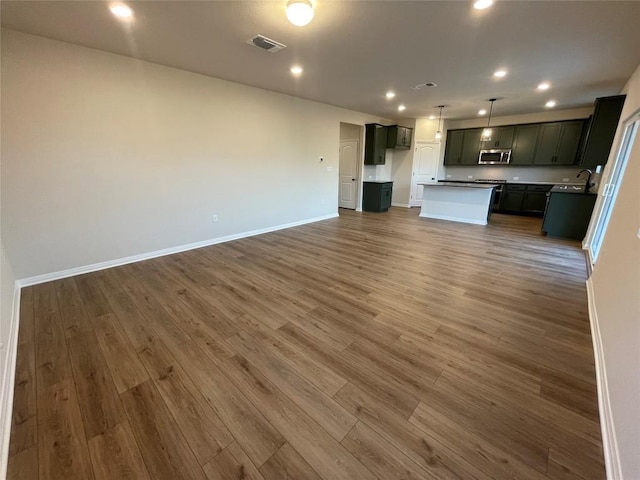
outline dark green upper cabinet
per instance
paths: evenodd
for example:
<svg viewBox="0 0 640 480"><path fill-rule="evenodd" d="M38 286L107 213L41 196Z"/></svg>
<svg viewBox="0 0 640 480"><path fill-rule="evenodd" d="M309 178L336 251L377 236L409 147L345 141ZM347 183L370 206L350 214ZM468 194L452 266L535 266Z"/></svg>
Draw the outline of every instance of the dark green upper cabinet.
<svg viewBox="0 0 640 480"><path fill-rule="evenodd" d="M510 164L515 165L530 165L533 163L536 151L537 140L539 135L540 127L537 123L530 125L522 125L515 127L515 132Z"/></svg>
<svg viewBox="0 0 640 480"><path fill-rule="evenodd" d="M464 136L464 130L450 130L447 134L446 144L445 148L444 165L459 165L461 161L462 151Z"/></svg>
<svg viewBox="0 0 640 480"><path fill-rule="evenodd" d="M413 129L397 125L387 127L387 148L398 149L409 149L411 146L411 144Z"/></svg>
<svg viewBox="0 0 640 480"><path fill-rule="evenodd" d="M586 168L594 168L598 165L603 165L607 163L609 155L623 107L626 95L617 95L619 96L605 97L596 99L594 112L587 135L584 152L580 164Z"/></svg>
<svg viewBox="0 0 640 480"><path fill-rule="evenodd" d="M513 143L515 127L511 126L507 126L505 127L493 127L492 130L491 140L481 142L480 147L482 149L511 148Z"/></svg>
<svg viewBox="0 0 640 480"><path fill-rule="evenodd" d="M478 165L480 146L480 141L483 128L479 128L477 129L469 129L464 131L462 150L460 164L465 165Z"/></svg>
<svg viewBox="0 0 640 480"><path fill-rule="evenodd" d="M365 165L379 165L385 163L385 159L387 144L387 127L379 124L365 124Z"/></svg>
<svg viewBox="0 0 640 480"><path fill-rule="evenodd" d="M584 126L584 120L547 123L541 125L533 162L534 165L548 165L552 166L563 165L575 165Z"/></svg>

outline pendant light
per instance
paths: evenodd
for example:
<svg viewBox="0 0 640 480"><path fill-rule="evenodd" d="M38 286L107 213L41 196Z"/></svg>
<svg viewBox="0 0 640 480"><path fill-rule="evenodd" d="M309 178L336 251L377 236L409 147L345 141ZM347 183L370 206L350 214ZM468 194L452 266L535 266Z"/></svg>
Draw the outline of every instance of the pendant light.
<svg viewBox="0 0 640 480"><path fill-rule="evenodd" d="M314 17L313 6L310 0L290 0L287 5L286 10L286 16L293 25L300 26L306 26Z"/></svg>
<svg viewBox="0 0 640 480"><path fill-rule="evenodd" d="M446 105L439 105L438 108L440 109L439 116L438 126L438 130L435 135L435 140L440 140L442 137L442 111L445 106Z"/></svg>
<svg viewBox="0 0 640 480"><path fill-rule="evenodd" d="M490 107L488 119L487 126L483 131L481 137L481 141L490 141L492 136L492 130L490 127L490 123L492 114L492 110L494 102L498 99L494 98L491 98L490 100L489 98L490 103Z"/></svg>

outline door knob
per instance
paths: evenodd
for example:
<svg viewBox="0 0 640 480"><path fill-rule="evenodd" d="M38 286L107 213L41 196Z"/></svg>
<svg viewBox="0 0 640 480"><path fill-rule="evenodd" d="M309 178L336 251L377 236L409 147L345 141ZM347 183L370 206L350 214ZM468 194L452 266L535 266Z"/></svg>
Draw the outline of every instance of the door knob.
<svg viewBox="0 0 640 480"><path fill-rule="evenodd" d="M354 178L352 178L352 181L356 181L356 179Z"/></svg>

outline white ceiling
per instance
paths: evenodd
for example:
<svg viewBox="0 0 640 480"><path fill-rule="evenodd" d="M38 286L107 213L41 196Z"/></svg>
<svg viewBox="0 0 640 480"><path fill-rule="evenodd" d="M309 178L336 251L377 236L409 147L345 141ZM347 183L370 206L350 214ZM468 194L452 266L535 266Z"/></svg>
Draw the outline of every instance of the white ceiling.
<svg viewBox="0 0 640 480"><path fill-rule="evenodd" d="M389 118L425 117L437 113L436 105L445 104L444 118L470 118L488 104L487 97L505 97L493 107L496 116L542 111L547 99L557 100L557 110L591 105L595 97L617 94L640 62L640 1L499 1L485 12L472 9L471 1L340 1L314 0L316 18L306 27L294 27L285 18L286 0L232 1L129 1L136 19L128 25L119 21L108 11L109 2L95 1L1 1L2 26L140 59ZM274 55L245 44L246 40L259 33L285 44L288 48ZM293 78L288 69L296 62L305 68L301 78ZM430 81L436 82L438 87L414 91L409 86ZM492 73L501 66L510 72L503 80L492 79ZM544 93L534 91L537 84L546 79L553 87ZM389 102L383 94L391 88L398 96ZM396 110L401 102L408 107L402 114Z"/></svg>

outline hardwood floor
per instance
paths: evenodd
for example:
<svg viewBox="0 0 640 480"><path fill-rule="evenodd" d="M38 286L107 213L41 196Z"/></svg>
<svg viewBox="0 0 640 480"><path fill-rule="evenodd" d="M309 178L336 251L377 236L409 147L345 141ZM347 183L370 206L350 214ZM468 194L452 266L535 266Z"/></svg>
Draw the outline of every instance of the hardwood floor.
<svg viewBox="0 0 640 480"><path fill-rule="evenodd" d="M487 227L420 219L416 210L394 208L383 214L341 211L339 218L23 289L9 468L9 479L345 479L600 479L605 478L585 287L585 264L579 243L542 237L539 219L495 214Z"/></svg>

